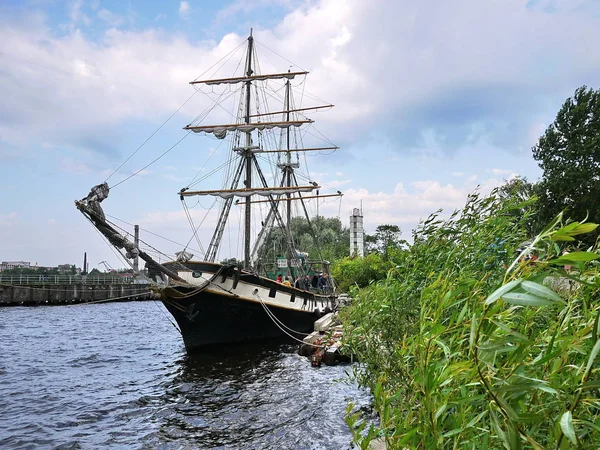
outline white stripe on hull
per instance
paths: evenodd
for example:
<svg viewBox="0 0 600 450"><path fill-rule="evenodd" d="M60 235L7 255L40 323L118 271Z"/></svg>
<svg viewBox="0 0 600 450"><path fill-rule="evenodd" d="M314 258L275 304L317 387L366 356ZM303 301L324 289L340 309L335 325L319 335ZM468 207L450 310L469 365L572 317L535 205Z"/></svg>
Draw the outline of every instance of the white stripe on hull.
<svg viewBox="0 0 600 450"><path fill-rule="evenodd" d="M296 299L292 302L292 294L277 289L274 297L269 296L271 289L264 286L246 282L240 279L233 290L234 279L229 276L222 282L222 276L219 276L204 289L207 291L219 295L232 296L254 302L262 302L266 305L272 307L290 309L312 313L316 307L323 311L327 306L331 307L327 298L316 295L315 300L311 302L312 294L306 291L294 289ZM194 278L191 271L181 271L177 274L192 286L202 286L213 276L215 272L203 271L202 276L198 278ZM308 298L306 306L304 303L304 298Z"/></svg>

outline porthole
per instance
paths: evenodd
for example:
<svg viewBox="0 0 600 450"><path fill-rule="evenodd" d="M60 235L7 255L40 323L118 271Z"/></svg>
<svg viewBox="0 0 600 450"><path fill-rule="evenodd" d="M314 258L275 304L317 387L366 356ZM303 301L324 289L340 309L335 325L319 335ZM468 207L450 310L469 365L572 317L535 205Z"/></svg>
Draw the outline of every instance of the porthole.
<svg viewBox="0 0 600 450"><path fill-rule="evenodd" d="M195 272L192 272L192 277L195 278L200 278L202 276L202 272L197 271L193 271Z"/></svg>

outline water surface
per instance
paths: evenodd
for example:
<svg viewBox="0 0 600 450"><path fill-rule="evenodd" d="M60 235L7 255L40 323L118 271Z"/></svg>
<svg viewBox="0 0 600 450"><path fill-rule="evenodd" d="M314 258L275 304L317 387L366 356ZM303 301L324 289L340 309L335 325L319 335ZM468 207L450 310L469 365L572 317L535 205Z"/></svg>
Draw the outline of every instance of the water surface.
<svg viewBox="0 0 600 450"><path fill-rule="evenodd" d="M159 302L130 302L87 305L0 308L0 448L21 449L45 448L68 449L108 448L213 449L350 449L351 436L344 421L344 411L349 400L361 406L369 403L369 395L348 381L349 366L311 368L308 360L297 355L297 346L290 342L273 341L188 355L168 313Z"/></svg>

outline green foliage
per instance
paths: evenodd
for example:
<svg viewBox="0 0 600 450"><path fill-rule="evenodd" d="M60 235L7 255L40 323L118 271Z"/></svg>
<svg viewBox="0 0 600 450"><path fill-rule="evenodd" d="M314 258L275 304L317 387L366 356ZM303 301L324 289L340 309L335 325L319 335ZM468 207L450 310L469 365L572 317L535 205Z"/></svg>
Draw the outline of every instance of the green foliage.
<svg viewBox="0 0 600 450"><path fill-rule="evenodd" d="M333 261L349 255L349 228L343 227L339 218L326 218L319 216L311 219L312 229L306 219L302 217L295 217L291 219L290 227L295 249L308 253L310 259L318 259L322 258L329 261ZM278 227L274 227L268 233L264 243L259 251L259 258L265 265L273 264L278 256L287 256L285 231Z"/></svg>
<svg viewBox="0 0 600 450"><path fill-rule="evenodd" d="M407 243L406 241L401 239L401 229L397 225L385 224L377 226L374 235L365 234L364 238L365 248L365 253L367 254L375 252L378 252L387 259L391 250L406 247Z"/></svg>
<svg viewBox="0 0 600 450"><path fill-rule="evenodd" d="M353 287L363 288L375 281L380 280L386 277L388 270L392 267L391 262L385 261L380 253L371 253L364 257L347 257L335 262L332 268L332 274L340 291L347 292Z"/></svg>
<svg viewBox="0 0 600 450"><path fill-rule="evenodd" d="M582 219L589 215L589 221L600 222L600 90L589 89L584 86L577 89L573 97L567 99L559 111L555 120L548 128L533 149L533 155L543 171L543 177L536 187L539 203L538 226L545 224L564 209L567 216ZM584 240L587 244L592 245L598 235L595 231Z"/></svg>
<svg viewBox="0 0 600 450"><path fill-rule="evenodd" d="M362 363L361 370L356 372L359 381L371 388L380 421L379 427L354 431L355 441L364 449L375 436L384 436L389 449L420 448L537 448L600 448L600 404L597 357L600 352L600 277L597 251L563 253L560 237L593 230L593 224L564 223L561 213L520 252L515 251L525 239L530 212L515 214L521 203L516 196L501 196L496 192L490 197L470 196L464 208L445 221L434 215L421 224L410 249L402 253L400 264L389 270L385 278L355 293L353 304L342 312L346 344ZM356 423L357 418L349 412L348 423ZM533 252L536 260L523 257Z"/></svg>
<svg viewBox="0 0 600 450"><path fill-rule="evenodd" d="M76 275L76 269L75 265L65 265L60 268L56 267L40 267L36 266L28 267L21 267L12 269L8 269L1 272L4 275L12 275L10 276L21 275Z"/></svg>
<svg viewBox="0 0 600 450"><path fill-rule="evenodd" d="M388 257L388 253L390 249L398 248L405 242L400 240L401 232L400 228L395 225L384 224L377 227L375 233L375 238L377 245L378 250L384 257L386 260Z"/></svg>

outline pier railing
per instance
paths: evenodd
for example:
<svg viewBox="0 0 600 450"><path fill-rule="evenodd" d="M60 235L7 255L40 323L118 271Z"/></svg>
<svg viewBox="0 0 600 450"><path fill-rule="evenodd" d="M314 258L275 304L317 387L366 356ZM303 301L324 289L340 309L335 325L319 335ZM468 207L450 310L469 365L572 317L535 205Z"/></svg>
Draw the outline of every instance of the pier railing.
<svg viewBox="0 0 600 450"><path fill-rule="evenodd" d="M147 284L149 283L145 280L131 276L97 275L42 275L38 274L16 275L4 275L0 274L0 284L11 285L43 285L62 284L60 285L71 284L109 285L122 284Z"/></svg>

